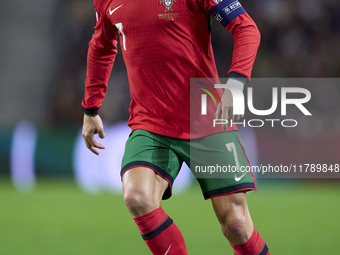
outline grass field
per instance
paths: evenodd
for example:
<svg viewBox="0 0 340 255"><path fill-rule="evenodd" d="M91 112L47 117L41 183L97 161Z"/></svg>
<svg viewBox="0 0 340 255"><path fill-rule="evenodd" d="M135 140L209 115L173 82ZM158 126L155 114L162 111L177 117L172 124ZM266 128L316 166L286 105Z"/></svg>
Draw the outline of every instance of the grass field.
<svg viewBox="0 0 340 255"><path fill-rule="evenodd" d="M32 193L24 194L15 191L9 180L0 180L0 255L46 255L63 254L78 255L135 254L142 255L150 254L137 229L123 204L122 196L109 193L102 193L98 195L90 195L83 192L71 181L39 180L36 188ZM340 254L340 222L339 218L340 208L340 183L319 182L315 181L304 185L298 182L280 181L267 181L258 181L258 191L250 193L248 201L252 216L256 227L268 244L271 254L276 255L301 255ZM177 195L162 205L165 210L174 220L181 230L186 240L189 254L198 255L232 254L232 250L222 235L209 201L204 201L197 186L193 185L187 192Z"/></svg>

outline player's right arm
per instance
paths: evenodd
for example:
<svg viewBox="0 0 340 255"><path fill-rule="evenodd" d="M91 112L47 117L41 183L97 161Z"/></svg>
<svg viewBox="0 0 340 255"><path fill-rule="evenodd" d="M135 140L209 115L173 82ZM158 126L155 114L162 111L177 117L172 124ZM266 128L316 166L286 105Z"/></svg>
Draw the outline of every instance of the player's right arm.
<svg viewBox="0 0 340 255"><path fill-rule="evenodd" d="M95 6L97 22L95 27L95 31L89 44L87 59L87 69L85 85L85 95L82 101L82 105L84 109L84 117L82 134L84 138L87 147L94 153L98 155L99 153L95 148L104 149L104 145L94 139L94 134L98 133L100 138L104 138L104 131L102 122L98 114L98 111L102 104L107 90L107 85L111 72L115 57L117 53L117 37L116 30L112 28L112 26L107 18L105 13L107 4L107 1L95 0Z"/></svg>
<svg viewBox="0 0 340 255"><path fill-rule="evenodd" d="M102 140L105 136L103 125L102 121L99 115L93 116L89 116L84 114L83 124L82 133L85 143L88 149L91 150L94 154L99 155L99 151L95 148L104 149L105 149L105 147L102 143L95 140L94 138L94 134L98 134Z"/></svg>

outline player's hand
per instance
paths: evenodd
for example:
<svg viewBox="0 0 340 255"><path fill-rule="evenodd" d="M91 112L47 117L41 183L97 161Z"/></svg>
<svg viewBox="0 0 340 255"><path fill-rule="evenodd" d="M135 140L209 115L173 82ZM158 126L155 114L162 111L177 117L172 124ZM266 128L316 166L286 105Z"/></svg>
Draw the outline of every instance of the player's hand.
<svg viewBox="0 0 340 255"><path fill-rule="evenodd" d="M222 124L222 129L226 131L228 126L227 125L228 123L231 127L232 126L232 122L236 122L243 118L243 115L233 115L233 98L232 94L229 89L226 89L221 99L222 105L219 102L215 115L216 119L220 119L227 120L228 122Z"/></svg>
<svg viewBox="0 0 340 255"><path fill-rule="evenodd" d="M82 135L85 141L87 148L93 152L94 154L99 155L99 151L94 148L105 149L105 147L102 143L95 140L94 138L94 134L98 134L100 138L104 139L105 135L102 121L99 115L94 116L90 116L84 115L82 133Z"/></svg>

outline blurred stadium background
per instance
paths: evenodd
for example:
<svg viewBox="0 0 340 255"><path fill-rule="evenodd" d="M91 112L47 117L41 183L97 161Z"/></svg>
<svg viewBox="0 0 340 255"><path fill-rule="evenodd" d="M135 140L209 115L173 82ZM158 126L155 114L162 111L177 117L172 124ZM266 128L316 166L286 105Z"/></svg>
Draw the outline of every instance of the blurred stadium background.
<svg viewBox="0 0 340 255"><path fill-rule="evenodd" d="M149 254L132 220L124 206L120 192L119 169L124 143L129 131L125 124L128 117L129 91L126 73L120 53L117 58L109 84L109 91L100 113L105 122L107 137L105 141L107 149L100 157L93 156L86 149L81 140L82 109L80 103L83 96L87 46L92 34L95 18L92 0L0 0L0 229L0 254ZM306 87L313 95L308 107L314 116L306 119L298 115L299 127L292 129L264 127L257 129L244 129L240 131L252 164L302 164L306 163L339 164L340 130L339 76L340 72L340 2L336 0L266 0L250 1L242 0L241 2L257 24L262 35L262 41L252 76L259 78L319 78ZM340 254L340 224L338 217L340 206L338 179L264 179L258 178L258 191L250 194L248 200L255 224L267 242L272 254ZM187 241L189 254L233 254L227 243L223 238L209 201L204 202L196 184L185 170L176 185L177 195L162 204L182 230ZM214 50L220 76L224 78L229 67L233 44L232 38L224 28L214 22L212 34ZM265 88L256 87L255 105L261 110L271 105L271 91Z"/></svg>

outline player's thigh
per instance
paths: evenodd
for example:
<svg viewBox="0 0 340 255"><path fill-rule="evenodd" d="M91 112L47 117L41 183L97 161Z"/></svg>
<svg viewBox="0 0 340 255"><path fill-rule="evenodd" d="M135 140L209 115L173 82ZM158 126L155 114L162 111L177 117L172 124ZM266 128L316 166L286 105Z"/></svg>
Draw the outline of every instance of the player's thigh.
<svg viewBox="0 0 340 255"><path fill-rule="evenodd" d="M234 132L226 132L214 134L197 140L190 143L190 166L193 173L197 179L201 187L205 199L226 195L242 191L256 190L255 181L250 171L249 164L240 139L238 134L235 130Z"/></svg>
<svg viewBox="0 0 340 255"><path fill-rule="evenodd" d="M173 182L177 175L183 161L172 149L171 140L172 139L142 130L135 130L130 135L126 145L122 165L121 174L125 193L132 190L141 191L144 195L143 191L148 192L157 192L155 196L159 196L159 192L163 193L162 199L167 199L171 197L171 190Z"/></svg>
<svg viewBox="0 0 340 255"><path fill-rule="evenodd" d="M159 206L163 195L165 191L168 187L168 182L161 177L152 170L148 168L142 167L135 167L126 172L122 177L123 189L125 199L129 199L136 203L140 204L143 206Z"/></svg>
<svg viewBox="0 0 340 255"><path fill-rule="evenodd" d="M246 198L246 193L244 192L236 192L238 193L234 193L227 195L219 196L211 198L212 205L216 215L218 219L221 223L225 222L228 216L235 217L235 215L238 216L248 217L249 215L249 211Z"/></svg>

